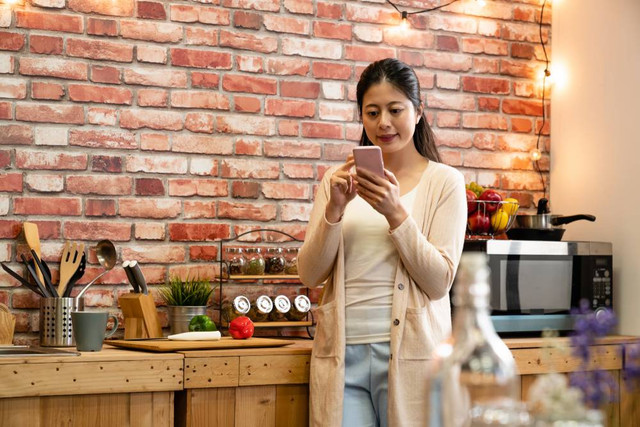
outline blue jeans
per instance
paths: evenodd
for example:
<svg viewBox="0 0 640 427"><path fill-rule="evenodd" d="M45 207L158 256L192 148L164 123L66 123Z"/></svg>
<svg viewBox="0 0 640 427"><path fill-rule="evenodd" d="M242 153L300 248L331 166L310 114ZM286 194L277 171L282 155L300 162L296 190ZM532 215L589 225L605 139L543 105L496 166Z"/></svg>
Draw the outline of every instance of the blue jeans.
<svg viewBox="0 0 640 427"><path fill-rule="evenodd" d="M343 420L342 427L387 427L387 419L388 376L389 360L389 342L381 343L354 345L347 345L345 357L345 378Z"/></svg>

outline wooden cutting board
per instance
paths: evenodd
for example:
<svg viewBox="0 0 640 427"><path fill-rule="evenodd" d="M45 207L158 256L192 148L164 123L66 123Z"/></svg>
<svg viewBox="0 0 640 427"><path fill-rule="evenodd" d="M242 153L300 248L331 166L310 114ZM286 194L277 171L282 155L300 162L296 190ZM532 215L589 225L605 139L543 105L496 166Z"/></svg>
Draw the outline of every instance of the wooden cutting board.
<svg viewBox="0 0 640 427"><path fill-rule="evenodd" d="M4 304L0 303L0 344L12 344L16 320L14 315L10 311Z"/></svg>
<svg viewBox="0 0 640 427"><path fill-rule="evenodd" d="M285 346L293 343L295 341L272 338L267 338L253 337L248 339L238 340L228 337L223 337L219 340L215 341L185 341L162 339L134 340L106 340L105 343L115 346L130 349L157 352L168 352L189 350L218 349L249 348L264 347L276 347Z"/></svg>

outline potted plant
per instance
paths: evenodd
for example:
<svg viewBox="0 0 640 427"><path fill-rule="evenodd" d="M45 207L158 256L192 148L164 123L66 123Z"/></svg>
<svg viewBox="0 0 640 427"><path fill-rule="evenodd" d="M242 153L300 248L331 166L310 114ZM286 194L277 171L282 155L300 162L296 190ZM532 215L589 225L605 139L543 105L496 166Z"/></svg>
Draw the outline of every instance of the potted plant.
<svg viewBox="0 0 640 427"><path fill-rule="evenodd" d="M170 278L168 285L160 288L159 292L167 305L170 328L172 334L180 333L189 331L189 323L194 316L201 315L206 315L208 301L214 289L210 284L209 279L196 277L193 280L188 277L184 280L178 277L174 276Z"/></svg>

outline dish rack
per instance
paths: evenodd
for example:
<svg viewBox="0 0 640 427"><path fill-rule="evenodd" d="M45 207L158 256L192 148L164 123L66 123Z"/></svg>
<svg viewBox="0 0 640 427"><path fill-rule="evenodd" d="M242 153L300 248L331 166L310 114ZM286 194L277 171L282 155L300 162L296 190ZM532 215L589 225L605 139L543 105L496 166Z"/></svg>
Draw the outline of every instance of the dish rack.
<svg viewBox="0 0 640 427"><path fill-rule="evenodd" d="M264 274L260 275L234 274L222 273L230 271L229 264L223 258L223 250L225 245L234 242L238 242L241 237L255 233L275 233L287 237L289 242L303 243L301 240L285 232L274 229L255 229L240 234L232 238L219 240L218 247L217 262L219 266L219 273L216 278L218 282L218 301L217 305L218 313L218 322L221 327L227 328L228 324L223 318L223 311L224 285L231 287L233 282L242 282L243 286L250 282L262 282L253 286L264 286L266 281L277 281L277 286L300 286L300 290L305 292L303 294L309 297L309 287L302 286L298 275L284 274ZM294 321L293 320L277 321L253 322L255 328L280 328L305 327L310 340L313 336L310 328L315 325L312 309L308 311L306 320ZM249 246L241 242L240 246ZM258 244L251 247L261 247Z"/></svg>

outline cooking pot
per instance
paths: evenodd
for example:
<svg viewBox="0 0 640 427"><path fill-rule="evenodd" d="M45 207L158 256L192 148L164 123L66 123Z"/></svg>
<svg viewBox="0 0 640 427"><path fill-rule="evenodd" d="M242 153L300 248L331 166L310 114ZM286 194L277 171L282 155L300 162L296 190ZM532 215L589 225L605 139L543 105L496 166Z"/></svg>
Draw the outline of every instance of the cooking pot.
<svg viewBox="0 0 640 427"><path fill-rule="evenodd" d="M563 225L580 220L585 220L593 222L597 219L594 215L580 214L567 216L548 214L548 199L540 199L538 206L538 213L534 215L520 215L516 216L514 225L507 232L508 238L514 240L553 240L557 241L561 240L565 231Z"/></svg>

